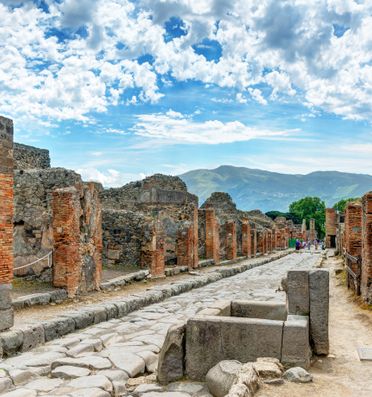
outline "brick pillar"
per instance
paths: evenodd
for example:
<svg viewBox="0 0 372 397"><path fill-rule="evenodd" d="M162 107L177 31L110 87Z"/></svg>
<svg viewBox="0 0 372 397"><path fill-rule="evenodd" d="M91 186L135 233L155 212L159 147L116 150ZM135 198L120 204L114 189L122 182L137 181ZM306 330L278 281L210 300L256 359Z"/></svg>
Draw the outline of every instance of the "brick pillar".
<svg viewBox="0 0 372 397"><path fill-rule="evenodd" d="M249 259L252 255L252 251L251 247L252 243L251 230L250 224L248 220L244 220L242 223L242 254L243 256L247 256Z"/></svg>
<svg viewBox="0 0 372 397"><path fill-rule="evenodd" d="M11 284L13 276L13 213L14 209L13 198L13 121L0 116L0 332L13 326L14 320L10 293L11 289Z"/></svg>
<svg viewBox="0 0 372 397"><path fill-rule="evenodd" d="M186 266L190 269L194 268L194 229L191 225L187 224L182 226L178 231L177 236L177 245L176 249L177 261L177 265L182 266Z"/></svg>
<svg viewBox="0 0 372 397"><path fill-rule="evenodd" d="M206 259L213 259L215 264L219 264L220 260L219 245L220 247L219 234L219 225L215 214L215 210L212 208L208 208L205 210L206 224Z"/></svg>
<svg viewBox="0 0 372 397"><path fill-rule="evenodd" d="M372 191L365 194L362 199L362 260L361 283L361 293L364 300L367 304L372 304Z"/></svg>
<svg viewBox="0 0 372 397"><path fill-rule="evenodd" d="M192 268L194 268L194 269L199 267L199 262L198 243L198 209L199 208L195 207L193 213L193 253Z"/></svg>
<svg viewBox="0 0 372 397"><path fill-rule="evenodd" d="M331 208L327 208L326 211L326 247L329 248L336 248L336 243L335 245L337 230L336 232L337 226L337 214L335 209Z"/></svg>
<svg viewBox="0 0 372 397"><path fill-rule="evenodd" d="M253 245L252 247L253 257L255 257L257 256L258 242L257 229L255 228L253 232Z"/></svg>
<svg viewBox="0 0 372 397"><path fill-rule="evenodd" d="M310 242L311 241L314 241L316 238L315 220L315 219L312 218L313 219L310 219L309 237Z"/></svg>
<svg viewBox="0 0 372 397"><path fill-rule="evenodd" d="M141 258L140 260L142 268L148 268L152 277L165 277L165 244L164 233L162 229L160 221L154 221L153 223L148 225L144 232L144 238L141 249Z"/></svg>
<svg viewBox="0 0 372 397"><path fill-rule="evenodd" d="M53 285L67 290L69 296L72 297L79 293L82 293L99 288L102 269L102 227L101 208L99 200L99 194L94 183L90 183L73 187L57 189L52 193L53 233L54 241L53 266Z"/></svg>
<svg viewBox="0 0 372 397"><path fill-rule="evenodd" d="M57 287L65 288L71 297L77 293L79 286L81 259L79 251L80 241L80 215L81 217L80 198L75 187L70 188L56 189L53 193L52 205L53 217L54 252L53 257L53 285Z"/></svg>
<svg viewBox="0 0 372 397"><path fill-rule="evenodd" d="M302 239L306 240L307 238L307 230L306 219L303 219L301 229Z"/></svg>
<svg viewBox="0 0 372 397"><path fill-rule="evenodd" d="M226 259L232 260L237 258L237 242L236 229L236 225L235 221L229 221L225 223L226 237Z"/></svg>
<svg viewBox="0 0 372 397"><path fill-rule="evenodd" d="M345 212L344 231L344 245L346 250L350 255L355 256L361 256L362 252L362 205L359 203L349 203L346 208Z"/></svg>

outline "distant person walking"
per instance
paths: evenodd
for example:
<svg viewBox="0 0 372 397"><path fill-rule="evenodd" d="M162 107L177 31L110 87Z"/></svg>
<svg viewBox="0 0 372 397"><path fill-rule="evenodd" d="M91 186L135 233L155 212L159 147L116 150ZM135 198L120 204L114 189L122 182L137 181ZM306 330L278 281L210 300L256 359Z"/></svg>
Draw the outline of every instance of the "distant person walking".
<svg viewBox="0 0 372 397"><path fill-rule="evenodd" d="M296 239L295 245L296 251L299 251L301 247L301 243L299 239Z"/></svg>

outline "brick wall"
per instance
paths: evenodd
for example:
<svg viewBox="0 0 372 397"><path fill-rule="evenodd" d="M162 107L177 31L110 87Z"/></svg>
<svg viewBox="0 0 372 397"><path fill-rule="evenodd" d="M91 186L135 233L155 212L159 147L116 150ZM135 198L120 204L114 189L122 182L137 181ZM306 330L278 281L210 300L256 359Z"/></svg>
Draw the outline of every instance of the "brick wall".
<svg viewBox="0 0 372 397"><path fill-rule="evenodd" d="M13 312L11 304L10 291L13 272L13 176L13 124L12 120L0 116L0 331L10 328L13 324Z"/></svg>
<svg viewBox="0 0 372 397"><path fill-rule="evenodd" d="M364 300L367 304L372 304L372 191L365 194L362 199L362 262L361 285L361 293Z"/></svg>
<svg viewBox="0 0 372 397"><path fill-rule="evenodd" d="M336 237L337 229L337 214L335 209L331 208L327 208L326 211L326 244L327 248L335 248L334 245L334 241Z"/></svg>
<svg viewBox="0 0 372 397"><path fill-rule="evenodd" d="M99 194L94 183L90 183L75 187L57 189L53 192L52 199L53 223L54 251L53 258L53 284L57 287L65 288L71 297L79 293L83 293L91 290L98 289L101 280L102 264L102 231L101 227L102 221Z"/></svg>
<svg viewBox="0 0 372 397"><path fill-rule="evenodd" d="M362 250L362 205L359 203L349 203L346 208L345 212L344 233L344 246L346 250L350 255L357 256L361 256Z"/></svg>

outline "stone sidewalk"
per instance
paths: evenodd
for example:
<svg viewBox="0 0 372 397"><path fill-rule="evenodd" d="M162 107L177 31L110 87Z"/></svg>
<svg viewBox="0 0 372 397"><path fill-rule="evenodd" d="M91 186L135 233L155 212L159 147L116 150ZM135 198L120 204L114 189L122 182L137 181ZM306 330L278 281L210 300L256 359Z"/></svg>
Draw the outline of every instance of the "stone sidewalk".
<svg viewBox="0 0 372 397"><path fill-rule="evenodd" d="M221 279L213 283L180 295L174 296L131 313L121 318L111 319L51 341L26 353L4 360L0 364L0 393L5 392L4 396L9 397L63 396L76 397L82 396L93 397L126 396L126 395L151 397L162 396L184 397L209 395L200 384L173 384L167 392L155 383L139 385L132 393L126 392L126 384L131 384L131 379L144 373L154 373L157 366L157 355L161 348L167 331L170 325L193 316L200 310L216 301L229 299L284 300L286 295L282 292L276 292L281 280L289 269L306 269L314 266L319 262L320 254L295 253L288 256L225 279Z"/></svg>

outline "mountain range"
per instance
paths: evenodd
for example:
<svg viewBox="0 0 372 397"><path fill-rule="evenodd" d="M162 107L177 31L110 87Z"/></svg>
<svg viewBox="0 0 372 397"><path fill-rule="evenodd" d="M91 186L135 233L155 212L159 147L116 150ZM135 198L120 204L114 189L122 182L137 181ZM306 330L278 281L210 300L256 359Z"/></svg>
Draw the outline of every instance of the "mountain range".
<svg viewBox="0 0 372 397"><path fill-rule="evenodd" d="M287 174L227 165L223 165L215 169L199 169L190 171L179 176L187 185L189 192L198 195L201 205L214 191L229 192L239 209L246 210L259 209L264 212L275 210L286 212L291 203L306 196L316 196L324 200L327 207L332 206L342 198L357 197L372 189L372 175L349 173L334 171L317 171L305 175L299 174Z"/></svg>

